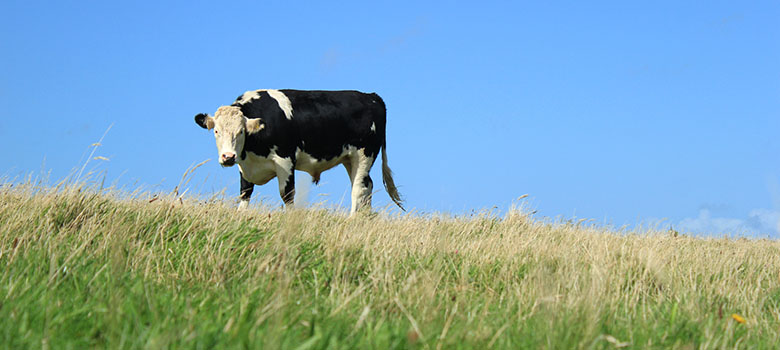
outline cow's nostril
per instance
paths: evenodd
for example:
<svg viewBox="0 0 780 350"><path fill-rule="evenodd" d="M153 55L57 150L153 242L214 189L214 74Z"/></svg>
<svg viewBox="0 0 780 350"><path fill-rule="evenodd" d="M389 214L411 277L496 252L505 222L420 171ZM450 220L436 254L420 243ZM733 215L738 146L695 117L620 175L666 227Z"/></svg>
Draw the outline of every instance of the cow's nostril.
<svg viewBox="0 0 780 350"><path fill-rule="evenodd" d="M221 155L221 163L223 164L230 165L234 164L236 159L236 155L233 153L226 153Z"/></svg>

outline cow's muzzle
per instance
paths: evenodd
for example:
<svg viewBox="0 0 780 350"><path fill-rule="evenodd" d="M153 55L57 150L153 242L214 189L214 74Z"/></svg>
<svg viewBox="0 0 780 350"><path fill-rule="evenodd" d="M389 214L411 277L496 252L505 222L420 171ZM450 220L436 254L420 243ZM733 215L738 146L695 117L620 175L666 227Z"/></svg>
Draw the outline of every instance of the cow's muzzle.
<svg viewBox="0 0 780 350"><path fill-rule="evenodd" d="M223 153L220 158L220 164L223 166L231 166L235 165L236 157L235 153Z"/></svg>

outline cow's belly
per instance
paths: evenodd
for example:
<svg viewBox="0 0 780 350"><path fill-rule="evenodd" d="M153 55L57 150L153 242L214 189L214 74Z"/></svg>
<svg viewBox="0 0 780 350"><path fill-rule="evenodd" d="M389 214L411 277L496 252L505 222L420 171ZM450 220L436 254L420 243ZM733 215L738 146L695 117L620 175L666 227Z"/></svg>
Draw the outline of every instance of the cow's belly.
<svg viewBox="0 0 780 350"><path fill-rule="evenodd" d="M351 146L344 149L341 154L329 159L319 159L312 156L304 151L299 150L296 154L296 169L307 172L317 181L321 173L334 167L344 162L351 154L355 152L355 148Z"/></svg>
<svg viewBox="0 0 780 350"><path fill-rule="evenodd" d="M238 164L242 175L245 179L257 185L263 185L275 177L276 177L276 170L274 162L267 158L258 156L251 152L246 152L246 158Z"/></svg>

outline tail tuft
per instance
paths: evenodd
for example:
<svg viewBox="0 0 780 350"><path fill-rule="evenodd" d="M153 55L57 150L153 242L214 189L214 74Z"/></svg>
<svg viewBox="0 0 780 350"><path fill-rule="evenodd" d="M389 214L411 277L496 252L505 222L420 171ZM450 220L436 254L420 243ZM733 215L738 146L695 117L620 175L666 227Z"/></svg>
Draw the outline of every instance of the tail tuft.
<svg viewBox="0 0 780 350"><path fill-rule="evenodd" d="M390 197L396 205L404 211L406 211L402 204L403 201L395 185L394 181L392 177L392 172L387 163L388 163L386 151L386 147L383 143L381 153L382 151L382 173L383 183L386 190Z"/></svg>

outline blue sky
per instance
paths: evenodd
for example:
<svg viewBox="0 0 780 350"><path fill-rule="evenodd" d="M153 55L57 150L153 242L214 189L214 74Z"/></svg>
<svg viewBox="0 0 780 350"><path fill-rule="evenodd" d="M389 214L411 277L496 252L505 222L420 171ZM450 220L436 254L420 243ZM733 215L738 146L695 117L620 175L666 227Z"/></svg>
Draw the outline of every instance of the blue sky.
<svg viewBox="0 0 780 350"><path fill-rule="evenodd" d="M3 1L0 5L0 108L2 112L0 127L0 175L14 177L47 169L57 180L76 167L89 147L113 124L96 154L110 160L90 163L121 184L171 190L188 167L207 158L213 160L197 170L190 184L194 191L238 193L238 169L218 167L213 136L196 126L192 116L228 104L244 91L263 88L354 89L381 94L388 107L388 155L402 193L415 211L463 214L486 209L506 210L523 193L538 217L586 218L616 226L662 221L681 229L711 234L751 232L759 236L780 237L780 24L780 2L684 2L471 2L330 2L318 4L299 2L78 2ZM308 175L299 173L299 190L309 202L349 203L347 174L338 167L323 175L321 186L308 186ZM280 205L275 184L257 188L254 197ZM390 203L385 192L375 195L375 207ZM371 174L379 181L378 165Z"/></svg>

